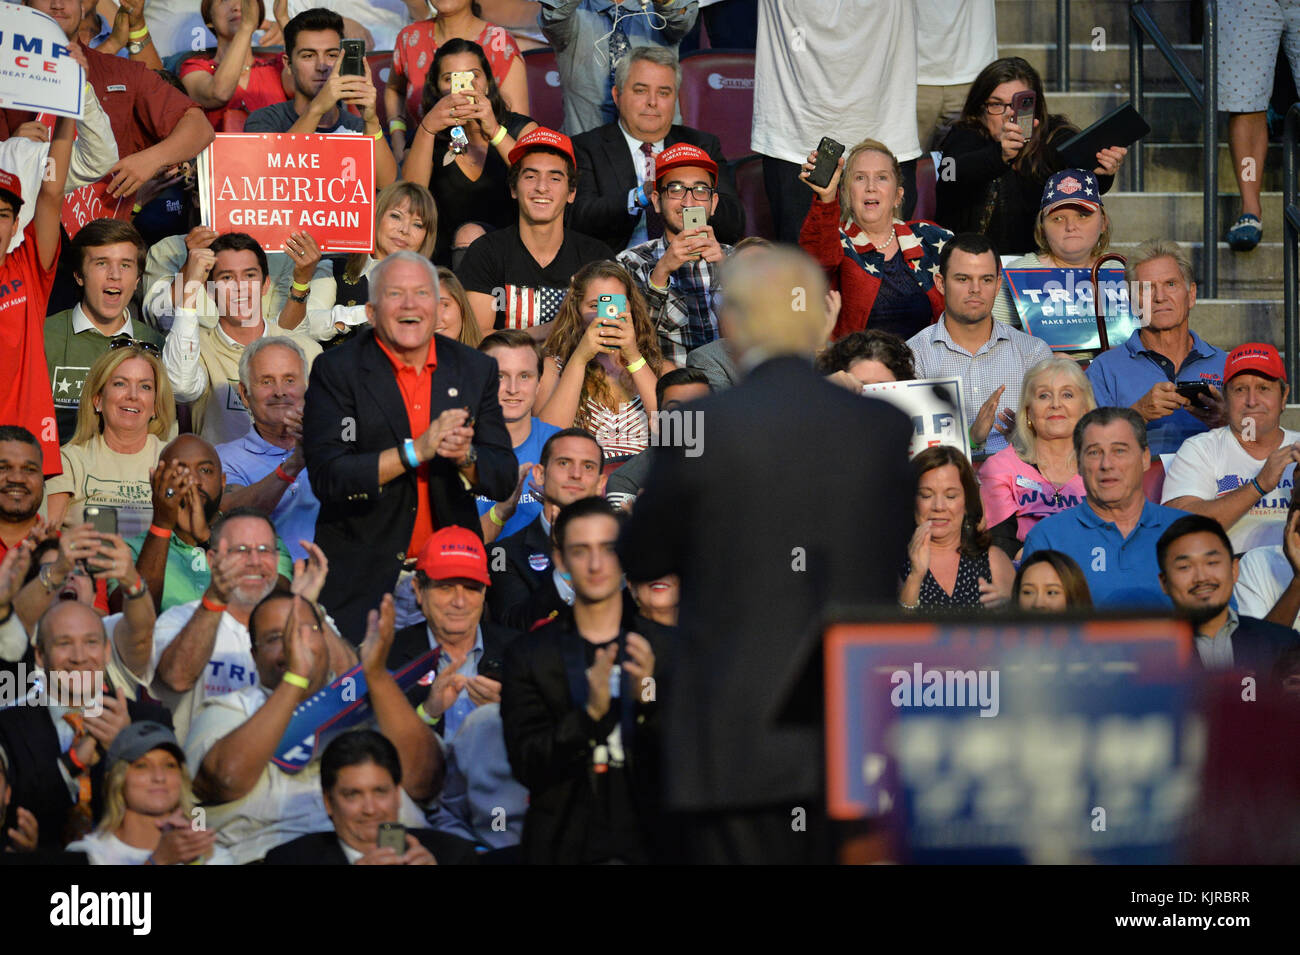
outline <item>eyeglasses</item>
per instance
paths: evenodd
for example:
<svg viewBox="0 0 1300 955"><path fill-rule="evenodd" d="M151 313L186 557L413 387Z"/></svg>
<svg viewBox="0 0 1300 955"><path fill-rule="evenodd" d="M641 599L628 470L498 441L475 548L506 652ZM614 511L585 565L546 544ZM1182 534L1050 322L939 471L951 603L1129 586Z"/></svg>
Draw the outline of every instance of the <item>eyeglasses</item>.
<svg viewBox="0 0 1300 955"><path fill-rule="evenodd" d="M272 545L260 545L253 547L246 545L237 545L230 548L230 552L240 556L246 556L250 554L256 554L256 556L261 557L273 554L278 554L277 548Z"/></svg>
<svg viewBox="0 0 1300 955"><path fill-rule="evenodd" d="M990 115L1002 115L1006 110L1010 108L1010 104L994 100L984 102L984 109Z"/></svg>
<svg viewBox="0 0 1300 955"><path fill-rule="evenodd" d="M159 347L151 342L134 339L127 337L118 337L111 340L109 346L110 351L125 348L135 348L151 354L157 357L161 357L161 351Z"/></svg>
<svg viewBox="0 0 1300 955"><path fill-rule="evenodd" d="M697 199L706 201L712 197L715 191L713 187L700 184L688 187L680 182L673 182L659 190L664 194L673 199L682 199L688 191Z"/></svg>

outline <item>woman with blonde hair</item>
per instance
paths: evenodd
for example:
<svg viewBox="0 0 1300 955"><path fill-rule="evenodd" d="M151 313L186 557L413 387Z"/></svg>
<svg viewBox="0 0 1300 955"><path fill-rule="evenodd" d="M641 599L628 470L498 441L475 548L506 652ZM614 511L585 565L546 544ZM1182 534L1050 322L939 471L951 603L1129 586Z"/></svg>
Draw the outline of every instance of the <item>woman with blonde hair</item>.
<svg viewBox="0 0 1300 955"><path fill-rule="evenodd" d="M484 338L474 317L465 291L459 280L451 270L445 267L438 267L439 291L438 315L435 332L476 349Z"/></svg>
<svg viewBox="0 0 1300 955"><path fill-rule="evenodd" d="M1018 557L1026 534L1042 519L1083 502L1086 496L1073 445L1074 428L1082 416L1097 406L1092 389L1080 366L1070 358L1054 355L1035 364L1025 374L1010 445L988 459L980 470L981 494L989 528L995 543L1013 558Z"/></svg>
<svg viewBox="0 0 1300 955"><path fill-rule="evenodd" d="M153 344L124 338L115 340L90 368L82 389L75 433L61 449L62 473L46 482L48 524L52 528L82 523L85 505L98 505L117 509L119 534L127 538L145 533L152 519L150 472L172 432L176 414L172 388L160 360L160 350Z"/></svg>
<svg viewBox="0 0 1300 955"><path fill-rule="evenodd" d="M1030 268L1091 269L1100 257L1110 249L1111 223L1101 200L1097 176L1083 170L1067 169L1050 177L1044 189L1034 231L1036 251L1012 260L1006 267L1011 269ZM1018 328L1022 325L1009 283L1005 281L992 310L994 318Z"/></svg>
<svg viewBox="0 0 1300 955"><path fill-rule="evenodd" d="M93 865L234 864L227 850L214 846L215 832L193 825L194 799L190 774L185 767L185 755L171 730L158 722L140 721L126 726L114 739L105 758L109 765L105 778L104 814L95 831L67 846L67 852L85 852Z"/></svg>
<svg viewBox="0 0 1300 955"><path fill-rule="evenodd" d="M380 190L375 200L374 249L369 253L356 253L346 258L333 260L333 279L316 279L311 282L312 309L307 309L303 301L287 300L279 320L280 327L288 330L298 327L297 309L304 312L307 320L306 332L329 347L334 347L349 339L357 329L368 322L365 307L369 299L368 274L388 255L399 250L411 250L427 258L431 255L435 240L438 214L433 197L425 187L416 183L397 181ZM315 261L319 261L319 250L313 250Z"/></svg>
<svg viewBox="0 0 1300 955"><path fill-rule="evenodd" d="M657 412L655 389L659 376L677 366L663 358L645 301L631 275L620 264L606 260L587 264L575 274L542 351L548 359L539 391L539 419L560 428L583 427L596 436L608 460L637 454L650 445L649 416ZM600 295L618 295L626 298L627 307L615 317L598 318Z"/></svg>
<svg viewBox="0 0 1300 955"><path fill-rule="evenodd" d="M801 228L799 245L817 260L842 298L842 306L831 337L835 340L866 328L893 333L905 341L937 320L945 308L942 295L934 280L943 243L952 238L952 233L924 219L905 223L898 216L904 194L900 164L888 147L873 139L858 143L840 163L825 188L807 182L817 156L812 153L800 176L817 195Z"/></svg>

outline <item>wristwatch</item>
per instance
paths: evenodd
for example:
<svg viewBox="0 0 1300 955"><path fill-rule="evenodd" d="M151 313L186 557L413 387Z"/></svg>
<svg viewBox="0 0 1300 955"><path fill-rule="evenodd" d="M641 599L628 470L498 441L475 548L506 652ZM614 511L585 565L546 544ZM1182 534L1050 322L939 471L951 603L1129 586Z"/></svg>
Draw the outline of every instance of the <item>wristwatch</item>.
<svg viewBox="0 0 1300 955"><path fill-rule="evenodd" d="M151 41L150 35L146 34L146 36L140 40L130 40L128 43L128 50L131 55L139 55L143 50Z"/></svg>
<svg viewBox="0 0 1300 955"><path fill-rule="evenodd" d="M469 449L462 461L458 463L458 468L463 469L471 467L476 463L478 456L478 451L472 443Z"/></svg>

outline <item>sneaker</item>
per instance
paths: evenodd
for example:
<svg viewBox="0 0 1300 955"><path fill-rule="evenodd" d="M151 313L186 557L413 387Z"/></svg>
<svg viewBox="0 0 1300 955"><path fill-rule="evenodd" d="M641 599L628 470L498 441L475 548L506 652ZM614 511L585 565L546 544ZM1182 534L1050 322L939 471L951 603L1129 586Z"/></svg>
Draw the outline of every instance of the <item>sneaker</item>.
<svg viewBox="0 0 1300 955"><path fill-rule="evenodd" d="M1253 250L1262 239L1262 230L1260 219L1252 214L1243 214L1230 229L1226 235L1225 240L1233 250L1241 252Z"/></svg>

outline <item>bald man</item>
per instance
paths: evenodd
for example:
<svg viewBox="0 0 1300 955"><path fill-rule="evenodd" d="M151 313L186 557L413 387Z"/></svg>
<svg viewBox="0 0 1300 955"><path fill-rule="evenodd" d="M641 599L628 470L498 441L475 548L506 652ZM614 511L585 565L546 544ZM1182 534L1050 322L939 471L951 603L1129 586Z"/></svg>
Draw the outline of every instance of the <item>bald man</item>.
<svg viewBox="0 0 1300 955"><path fill-rule="evenodd" d="M743 380L733 389L691 402L688 412L707 425L705 453L687 457L681 448L661 447L619 545L628 579L653 580L676 573L682 580L679 641L658 692L663 711L666 808L678 815L687 862L829 862L824 813L821 725L780 723L781 694L803 670L820 639L820 618L831 604L893 606L898 572L910 533L913 482L907 462L912 429L902 412L828 383L814 371L811 357L826 337L825 278L815 262L800 250L773 247L739 257L723 266L722 331L734 347ZM796 808L806 811L806 830L791 829Z"/></svg>
<svg viewBox="0 0 1300 955"><path fill-rule="evenodd" d="M137 569L149 587L159 612L200 598L211 580L206 554L212 526L221 511L226 482L218 453L210 443L195 434L184 434L176 438L163 449L158 464L151 473L153 517L149 532L127 540L135 557ZM279 554L278 570L287 580L292 578L292 562L282 544L277 540Z"/></svg>
<svg viewBox="0 0 1300 955"><path fill-rule="evenodd" d="M55 602L38 622L35 647L36 663L45 670L43 685L51 690L43 699L34 694L23 703L0 710L0 743L9 755L11 796L4 825L7 829L18 825L18 807L26 808L36 819L39 848L58 849L89 831L101 816L105 766L103 756L119 732L132 721L148 719L171 725L170 715L159 706L128 701L120 687L113 687L104 673L112 652L102 621L94 609L73 599Z"/></svg>

